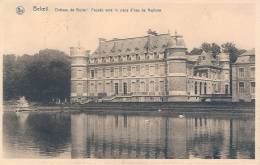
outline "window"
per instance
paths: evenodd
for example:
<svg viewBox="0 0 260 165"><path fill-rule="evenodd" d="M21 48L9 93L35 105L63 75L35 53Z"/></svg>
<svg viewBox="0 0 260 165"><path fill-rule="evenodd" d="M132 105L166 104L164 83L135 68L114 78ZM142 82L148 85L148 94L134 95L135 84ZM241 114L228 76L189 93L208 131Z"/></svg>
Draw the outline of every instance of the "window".
<svg viewBox="0 0 260 165"><path fill-rule="evenodd" d="M150 75L154 75L155 73L155 66L152 66L151 64L150 69L149 71Z"/></svg>
<svg viewBox="0 0 260 165"><path fill-rule="evenodd" d="M136 55L136 60L139 61L140 59L140 57L137 53Z"/></svg>
<svg viewBox="0 0 260 165"><path fill-rule="evenodd" d="M201 96L202 92L202 82L200 82L200 91L199 89L200 93L199 93Z"/></svg>
<svg viewBox="0 0 260 165"><path fill-rule="evenodd" d="M123 92L125 96L127 93L127 83L123 83Z"/></svg>
<svg viewBox="0 0 260 165"><path fill-rule="evenodd" d="M156 91L154 89L154 81L151 81L149 87L150 87L149 91L152 92Z"/></svg>
<svg viewBox="0 0 260 165"><path fill-rule="evenodd" d="M105 63L106 62L105 57L102 57L102 63Z"/></svg>
<svg viewBox="0 0 260 165"><path fill-rule="evenodd" d="M126 77L127 75L127 69L125 68L123 68L123 76Z"/></svg>
<svg viewBox="0 0 260 165"><path fill-rule="evenodd" d="M155 73L157 76L159 68L158 64L157 63L155 66Z"/></svg>
<svg viewBox="0 0 260 165"><path fill-rule="evenodd" d="M128 72L127 76L131 76L131 66L128 66L127 70Z"/></svg>
<svg viewBox="0 0 260 165"><path fill-rule="evenodd" d="M202 59L205 60L205 56L202 56Z"/></svg>
<svg viewBox="0 0 260 165"><path fill-rule="evenodd" d="M119 73L119 72L118 68L116 68L114 69L115 77L118 77Z"/></svg>
<svg viewBox="0 0 260 165"><path fill-rule="evenodd" d="M244 77L244 68L239 68L239 77L242 78Z"/></svg>
<svg viewBox="0 0 260 165"><path fill-rule="evenodd" d="M253 78L255 77L255 67L251 67L250 70L250 77Z"/></svg>
<svg viewBox="0 0 260 165"><path fill-rule="evenodd" d="M115 76L114 75L114 68L111 68L111 77Z"/></svg>
<svg viewBox="0 0 260 165"><path fill-rule="evenodd" d="M129 55L127 55L127 61L131 61L131 56Z"/></svg>
<svg viewBox="0 0 260 165"><path fill-rule="evenodd" d="M123 60L121 56L118 56L118 61L120 62L124 61Z"/></svg>
<svg viewBox="0 0 260 165"><path fill-rule="evenodd" d="M136 73L136 67L134 65L132 68L132 76L135 77Z"/></svg>
<svg viewBox="0 0 260 165"><path fill-rule="evenodd" d="M207 83L205 81L204 86L204 94L207 94Z"/></svg>
<svg viewBox="0 0 260 165"><path fill-rule="evenodd" d="M134 82L132 82L131 88L132 86L132 91L133 93L136 92L136 83Z"/></svg>
<svg viewBox="0 0 260 165"><path fill-rule="evenodd" d="M240 94L244 94L244 82L239 82L239 92Z"/></svg>
<svg viewBox="0 0 260 165"><path fill-rule="evenodd" d="M77 73L77 78L81 79L83 76L83 71L82 70L78 70Z"/></svg>
<svg viewBox="0 0 260 165"><path fill-rule="evenodd" d="M136 75L139 76L140 74L140 67L141 66L137 65L136 70Z"/></svg>
<svg viewBox="0 0 260 165"><path fill-rule="evenodd" d="M114 58L111 56L109 57L110 61L110 62L114 62Z"/></svg>
<svg viewBox="0 0 260 165"><path fill-rule="evenodd" d="M251 88L250 89L251 94L254 94L255 92L255 82L251 82L250 85Z"/></svg>
<svg viewBox="0 0 260 165"><path fill-rule="evenodd" d="M229 92L229 85L225 85L225 94L227 95Z"/></svg>
<svg viewBox="0 0 260 165"><path fill-rule="evenodd" d="M149 56L146 52L145 54L145 59L148 60L149 58Z"/></svg>
<svg viewBox="0 0 260 165"><path fill-rule="evenodd" d="M149 65L146 65L145 68L145 74L148 75L149 75Z"/></svg>
<svg viewBox="0 0 260 165"><path fill-rule="evenodd" d="M154 52L154 59L159 59L159 54L156 52Z"/></svg>
<svg viewBox="0 0 260 165"><path fill-rule="evenodd" d="M145 83L143 82L141 82L140 86L140 90L141 92L145 92Z"/></svg>
<svg viewBox="0 0 260 165"><path fill-rule="evenodd" d="M94 75L94 70L91 70L91 78L94 78L95 74Z"/></svg>
<svg viewBox="0 0 260 165"><path fill-rule="evenodd" d="M106 76L108 79L111 75L110 69L106 69Z"/></svg>
<svg viewBox="0 0 260 165"><path fill-rule="evenodd" d="M195 84L194 93L197 94L197 82L195 82Z"/></svg>
<svg viewBox="0 0 260 165"><path fill-rule="evenodd" d="M160 88L159 86L161 92L164 93L165 86L163 85L165 85L164 82L165 81L160 81L160 86L159 84Z"/></svg>
<svg viewBox="0 0 260 165"><path fill-rule="evenodd" d="M118 83L115 83L115 94L118 95L118 90L119 92L118 87Z"/></svg>
<svg viewBox="0 0 260 165"><path fill-rule="evenodd" d="M103 77L106 77L105 68L103 68Z"/></svg>
<svg viewBox="0 0 260 165"><path fill-rule="evenodd" d="M256 62L255 61L255 56L250 56L249 62L250 61L252 63Z"/></svg>
<svg viewBox="0 0 260 165"><path fill-rule="evenodd" d="M97 64L98 63L98 59L96 58L94 58L94 63Z"/></svg>

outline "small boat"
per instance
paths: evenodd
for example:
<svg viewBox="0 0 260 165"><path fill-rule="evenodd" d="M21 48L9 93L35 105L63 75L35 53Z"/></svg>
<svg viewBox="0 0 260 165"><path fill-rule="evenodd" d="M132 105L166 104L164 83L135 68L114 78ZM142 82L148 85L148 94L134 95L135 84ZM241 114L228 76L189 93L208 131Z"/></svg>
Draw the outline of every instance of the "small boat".
<svg viewBox="0 0 260 165"><path fill-rule="evenodd" d="M182 115L178 115L179 118L184 118L186 116Z"/></svg>
<svg viewBox="0 0 260 165"><path fill-rule="evenodd" d="M158 111L159 112L161 112L163 110L159 108Z"/></svg>

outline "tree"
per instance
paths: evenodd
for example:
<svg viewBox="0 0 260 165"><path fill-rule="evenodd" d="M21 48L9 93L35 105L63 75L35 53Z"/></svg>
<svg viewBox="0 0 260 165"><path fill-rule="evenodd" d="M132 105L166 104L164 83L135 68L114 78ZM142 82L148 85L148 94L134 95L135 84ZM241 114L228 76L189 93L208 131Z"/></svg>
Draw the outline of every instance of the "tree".
<svg viewBox="0 0 260 165"><path fill-rule="evenodd" d="M230 58L230 62L233 63L235 62L240 52L239 49L236 48L234 43L228 42L226 43L225 43L221 45L222 49L223 52L225 53L229 53Z"/></svg>
<svg viewBox="0 0 260 165"><path fill-rule="evenodd" d="M13 99L18 97L23 96L32 101L48 102L52 100L57 98L62 100L66 98L68 101L70 93L70 61L67 55L63 52L56 50L46 49L41 51L33 56L29 55L18 56L12 55L4 55L4 99Z"/></svg>
<svg viewBox="0 0 260 165"><path fill-rule="evenodd" d="M210 43L204 42L203 44L202 42L201 49L206 52L210 52L211 50L211 44Z"/></svg>
<svg viewBox="0 0 260 165"><path fill-rule="evenodd" d="M215 43L213 43L211 44L211 48L210 48L213 56L215 59L217 54L218 55L221 51L221 47Z"/></svg>
<svg viewBox="0 0 260 165"><path fill-rule="evenodd" d="M192 55L200 55L202 53L202 49L198 48L193 48L190 53Z"/></svg>

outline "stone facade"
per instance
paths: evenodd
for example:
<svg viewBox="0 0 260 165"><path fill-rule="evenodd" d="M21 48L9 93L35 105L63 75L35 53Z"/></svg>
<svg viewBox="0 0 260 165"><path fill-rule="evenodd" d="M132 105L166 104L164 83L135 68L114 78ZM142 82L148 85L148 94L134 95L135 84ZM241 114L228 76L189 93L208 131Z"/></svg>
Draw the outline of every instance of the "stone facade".
<svg viewBox="0 0 260 165"><path fill-rule="evenodd" d="M234 102L243 101L248 102L255 101L255 51L256 50L252 49L239 56L237 60L232 66L232 99Z"/></svg>
<svg viewBox="0 0 260 165"><path fill-rule="evenodd" d="M169 33L165 34L158 34L149 30L147 36L131 38L106 40L101 38L97 49L92 53L85 51L80 47L72 47L70 53L72 61L71 68L71 102L78 102L85 103L91 101L104 101L127 102L147 102L176 101L201 101L202 99L209 98L213 95L220 94L230 95L229 84L230 84L229 73L229 58L228 54L221 53L215 58L209 53L204 52L199 55L187 55L184 41L182 36L178 35L171 36Z"/></svg>

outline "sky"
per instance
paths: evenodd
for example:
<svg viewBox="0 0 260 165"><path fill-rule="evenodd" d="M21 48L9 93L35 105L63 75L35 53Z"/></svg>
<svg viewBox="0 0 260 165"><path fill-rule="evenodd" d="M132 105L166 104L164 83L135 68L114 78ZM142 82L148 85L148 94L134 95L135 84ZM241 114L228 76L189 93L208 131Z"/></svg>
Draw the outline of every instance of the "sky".
<svg viewBox="0 0 260 165"><path fill-rule="evenodd" d="M45 2L38 0L33 2L25 1L9 1L5 3L4 12L1 16L3 23L3 34L2 38L4 54L15 54L19 55L26 54L35 54L40 50L45 48L56 49L69 53L69 47L80 45L85 49L94 51L98 44L98 38L103 38L107 39L135 37L147 35L147 30L150 29L154 30L158 33L168 33L168 31L173 35L176 30L179 34L183 35L188 51L194 47L198 47L204 42L214 42L218 44L226 42L234 42L238 48L250 49L255 47L255 19L256 12L254 3L169 3L149 3L145 2L141 3L99 3L95 1L82 1L78 0L73 3L68 1L63 2L54 0ZM93 8L97 8L129 9L133 8L138 9L145 9L152 8L161 10L161 12L79 12L55 12L55 8L61 8L65 9L76 8L86 9ZM15 10L18 5L24 6L25 12L21 15L16 14ZM48 7L48 11L33 11L33 6L42 7Z"/></svg>

